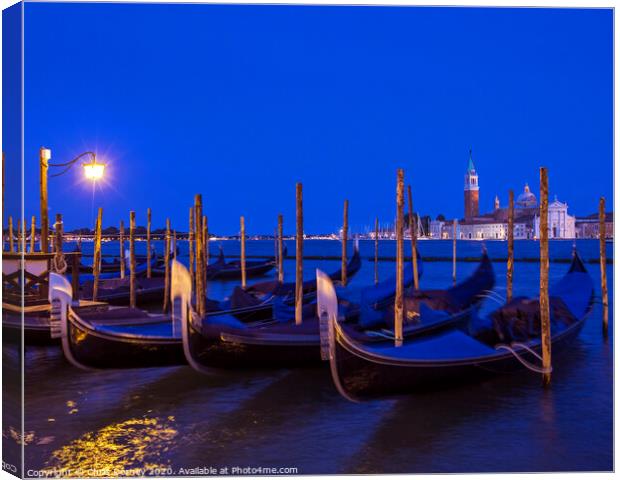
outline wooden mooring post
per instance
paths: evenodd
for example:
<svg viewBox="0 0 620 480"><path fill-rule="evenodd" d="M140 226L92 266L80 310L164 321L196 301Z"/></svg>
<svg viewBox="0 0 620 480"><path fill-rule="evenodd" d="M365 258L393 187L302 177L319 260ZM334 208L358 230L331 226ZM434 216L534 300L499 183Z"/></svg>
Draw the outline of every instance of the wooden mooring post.
<svg viewBox="0 0 620 480"><path fill-rule="evenodd" d="M5 214L5 163L6 165L5 158L5 153L3 150L2 155L2 217L4 222ZM2 224L2 229L4 229L4 224ZM4 244L3 246L3 251L4 249ZM3 233L3 237L4 239L4 235Z"/></svg>
<svg viewBox="0 0 620 480"><path fill-rule="evenodd" d="M375 219L374 249L374 283L377 284L379 283L378 264L379 239L379 220L377 216Z"/></svg>
<svg viewBox="0 0 620 480"><path fill-rule="evenodd" d="M284 280L283 259L283 215L279 213L278 217L277 238L278 265L277 263L278 277L278 282L282 284Z"/></svg>
<svg viewBox="0 0 620 480"><path fill-rule="evenodd" d="M36 217L33 215L31 219L31 224L30 245L30 252L33 253L35 252L35 247L36 227Z"/></svg>
<svg viewBox="0 0 620 480"><path fill-rule="evenodd" d="M41 220L41 233L40 242L41 252L45 253L49 253L48 245L49 229L48 206L48 170L49 150L41 146L39 153L40 157L40 198Z"/></svg>
<svg viewBox="0 0 620 480"><path fill-rule="evenodd" d="M135 211L130 211L129 241L130 253L130 308L136 308L136 266L135 243L135 229L136 225L135 218Z"/></svg>
<svg viewBox="0 0 620 480"><path fill-rule="evenodd" d="M417 222L414 218L413 210L412 205L412 192L411 187L412 186L408 185L408 199L409 221L411 248L412 263L414 284L414 289L419 291L418 263L417 262Z"/></svg>
<svg viewBox="0 0 620 480"><path fill-rule="evenodd" d="M404 173L403 169L397 169L397 176L396 201L397 206L396 217L396 248L397 252L396 259L396 291L394 307L394 332L395 346L400 347L403 342L404 301L403 281L404 275L403 267L404 253Z"/></svg>
<svg viewBox="0 0 620 480"><path fill-rule="evenodd" d="M507 290L506 297L506 301L509 302L512 300L513 292L513 283L514 261L514 194L513 190L509 190L508 222L507 243L508 252L507 263L507 267L506 286Z"/></svg>
<svg viewBox="0 0 620 480"><path fill-rule="evenodd" d="M349 202L345 198L344 203L343 219L342 236L341 271L341 280L342 286L346 286L348 281L347 276L347 253L348 231L348 210Z"/></svg>
<svg viewBox="0 0 620 480"><path fill-rule="evenodd" d="M601 288L603 311L603 333L604 337L608 337L608 328L609 306L607 281L606 262L606 245L605 204L605 198L601 197L599 201L599 236L600 258L601 282Z"/></svg>
<svg viewBox="0 0 620 480"><path fill-rule="evenodd" d="M102 208L99 206L95 228L94 248L93 259L93 301L96 301L98 293L98 288L101 265L101 241L102 219Z"/></svg>
<svg viewBox="0 0 620 480"><path fill-rule="evenodd" d="M164 291L163 308L163 312L168 312L170 303L170 280L171 282L170 273L170 258L171 236L170 220L168 217L166 220L165 244L164 263L165 264L164 269Z"/></svg>
<svg viewBox="0 0 620 480"><path fill-rule="evenodd" d="M457 246L457 229L458 223L457 219L453 219L453 233L452 238L453 236L452 253L452 275L453 285L456 285L457 279L457 264L456 260Z"/></svg>
<svg viewBox="0 0 620 480"><path fill-rule="evenodd" d="M241 287L244 288L246 287L246 246L245 223L244 216L240 216L240 249L241 249L240 253L241 275Z"/></svg>
<svg viewBox="0 0 620 480"><path fill-rule="evenodd" d="M146 234L147 264L147 278L151 278L152 274L151 263L151 221L152 215L151 208L147 208L147 230Z"/></svg>
<svg viewBox="0 0 620 480"><path fill-rule="evenodd" d="M189 270L190 276L192 283L192 291L195 291L195 269L194 246L195 231L194 222L194 208L190 206L189 211L189 225L188 240L189 262Z"/></svg>
<svg viewBox="0 0 620 480"><path fill-rule="evenodd" d="M203 214L201 228L203 251L203 286L204 290L203 301L203 315L206 314L206 295L208 288L207 274L209 259L209 244L208 221L208 217Z"/></svg>
<svg viewBox="0 0 620 480"><path fill-rule="evenodd" d="M177 234L176 230L173 230L173 236L172 245L173 257L175 261L177 258Z"/></svg>
<svg viewBox="0 0 620 480"><path fill-rule="evenodd" d="M63 227L62 214L56 214L54 228L55 232L55 236L54 238L55 242L54 249L55 253L56 265L59 266L61 262L61 260L63 253ZM63 271L58 273L64 273Z"/></svg>
<svg viewBox="0 0 620 480"><path fill-rule="evenodd" d="M11 253L15 252L14 239L13 225L13 221L12 216L9 216L8 221L8 232L9 248L9 252Z"/></svg>
<svg viewBox="0 0 620 480"><path fill-rule="evenodd" d="M124 237L124 223L122 219L120 222L119 232L120 266L120 277L125 279L125 260Z"/></svg>
<svg viewBox="0 0 620 480"><path fill-rule="evenodd" d="M17 221L17 252L22 252L22 223L20 218L18 218Z"/></svg>
<svg viewBox="0 0 620 480"><path fill-rule="evenodd" d="M295 323L298 325L302 323L303 291L303 207L303 190L302 183L297 183L296 186L296 272L295 295Z"/></svg>
<svg viewBox="0 0 620 480"><path fill-rule="evenodd" d="M540 306L541 328L542 360L543 372L543 385L548 386L551 381L551 349L550 326L549 285L549 249L548 242L549 238L548 225L548 175L547 168L541 166L540 171L540 221L539 225L540 237Z"/></svg>
<svg viewBox="0 0 620 480"><path fill-rule="evenodd" d="M205 257L202 230L202 221L203 217L202 210L202 194L196 194L194 205L196 232L195 239L196 245L196 249L195 253L196 257L196 296L195 294L196 310L200 317L204 316L205 312L205 295L206 291L205 278Z"/></svg>

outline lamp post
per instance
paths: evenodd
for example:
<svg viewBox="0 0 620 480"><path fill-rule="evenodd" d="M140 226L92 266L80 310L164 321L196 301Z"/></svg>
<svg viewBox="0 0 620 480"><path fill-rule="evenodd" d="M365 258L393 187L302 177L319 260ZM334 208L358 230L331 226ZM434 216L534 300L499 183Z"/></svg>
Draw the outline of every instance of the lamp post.
<svg viewBox="0 0 620 480"><path fill-rule="evenodd" d="M94 191L95 182L103 177L106 164L96 162L96 153L91 151L84 152L68 162L64 163L55 164L48 162L51 158L51 150L42 146L40 149L40 197L41 219L41 251L48 254L48 237L49 233L48 206L48 171L49 167L64 167L63 171L49 176L54 177L62 175L69 171L79 160L87 156L91 158L90 163L82 163L85 178L93 181L93 189Z"/></svg>

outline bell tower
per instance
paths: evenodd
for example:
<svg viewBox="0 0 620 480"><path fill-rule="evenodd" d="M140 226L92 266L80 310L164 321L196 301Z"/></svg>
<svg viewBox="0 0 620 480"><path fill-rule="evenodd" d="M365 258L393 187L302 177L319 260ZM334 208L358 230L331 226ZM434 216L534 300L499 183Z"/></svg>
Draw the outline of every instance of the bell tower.
<svg viewBox="0 0 620 480"><path fill-rule="evenodd" d="M465 220L470 220L479 215L479 193L478 176L472 158L472 150L470 149L469 163L467 171L465 175L464 194L464 212Z"/></svg>

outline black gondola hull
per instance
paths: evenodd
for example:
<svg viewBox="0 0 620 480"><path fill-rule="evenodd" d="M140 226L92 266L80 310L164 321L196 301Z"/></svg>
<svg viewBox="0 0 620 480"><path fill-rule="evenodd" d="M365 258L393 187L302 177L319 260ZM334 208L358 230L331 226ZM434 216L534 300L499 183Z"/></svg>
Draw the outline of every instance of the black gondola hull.
<svg viewBox="0 0 620 480"><path fill-rule="evenodd" d="M51 337L49 325L49 316L45 317L25 317L23 331L25 345L40 346L44 346L59 345L59 340ZM21 316L8 314L3 312L3 338L5 342L17 345L21 345L22 335Z"/></svg>
<svg viewBox="0 0 620 480"><path fill-rule="evenodd" d="M92 368L141 368L181 365L186 364L181 339L154 339L146 337L142 338L133 337L129 338L105 333L95 332L70 320L68 324L68 338L71 355L81 365Z"/></svg>
<svg viewBox="0 0 620 480"><path fill-rule="evenodd" d="M136 306L143 307L152 306L156 304L163 304L164 288L156 288L158 289L138 290L136 293ZM97 295L97 301L105 302L111 305L120 306L128 306L130 303L130 296L128 292L124 293L115 292L108 294L104 292ZM89 296L83 299L90 299Z"/></svg>
<svg viewBox="0 0 620 480"><path fill-rule="evenodd" d="M190 328L189 341L189 346L193 359L201 365L207 368L232 369L266 369L316 366L321 366L321 360L318 339L316 343L288 345L261 344L223 340L221 337L203 335Z"/></svg>
<svg viewBox="0 0 620 480"><path fill-rule="evenodd" d="M406 365L396 365L368 360L350 352L342 343L342 338L338 338L335 343L335 363L338 382L346 395L356 400L364 400L451 388L459 385L483 380L499 374L506 374L525 369L513 355L508 352L488 361L446 362ZM572 343L582 329L584 321L580 321L558 336L553 342L554 357ZM520 354L528 361L533 363L538 360L529 353L523 352ZM542 348L538 345L532 349L540 354Z"/></svg>
<svg viewBox="0 0 620 480"><path fill-rule="evenodd" d="M207 268L207 278L210 280L237 280L241 279L241 268L227 268L226 266L220 269L216 267L212 268ZM275 267L275 263L269 262L261 265L251 266L246 268L246 278L252 278L265 275Z"/></svg>

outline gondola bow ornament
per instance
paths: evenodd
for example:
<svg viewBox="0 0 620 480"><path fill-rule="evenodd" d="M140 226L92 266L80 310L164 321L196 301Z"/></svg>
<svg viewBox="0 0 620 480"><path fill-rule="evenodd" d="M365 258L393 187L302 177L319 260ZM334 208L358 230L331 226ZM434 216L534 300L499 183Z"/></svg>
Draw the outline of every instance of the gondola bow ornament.
<svg viewBox="0 0 620 480"><path fill-rule="evenodd" d="M173 323L175 320L175 300L181 299L181 318L183 345L183 352L186 360L193 369L205 374L213 374L215 370L205 367L195 360L192 354L190 346L190 326L195 324L194 328L198 328L199 320L197 313L193 309L191 304L192 290L192 283L190 274L186 267L181 263L173 259L171 262L171 282L170 297L172 308L172 315Z"/></svg>
<svg viewBox="0 0 620 480"><path fill-rule="evenodd" d="M317 311L319 319L320 337L320 351L322 360L330 360L330 344L333 342L330 336L333 329L330 326L330 322L335 321L338 314L338 306L337 297L330 277L319 269L316 270L317 284Z"/></svg>
<svg viewBox="0 0 620 480"><path fill-rule="evenodd" d="M51 305L50 322L50 333L52 338L61 338L63 335L63 325L65 325L68 309L72 301L72 287L70 283L64 276L50 271L49 278L49 289L48 298Z"/></svg>

